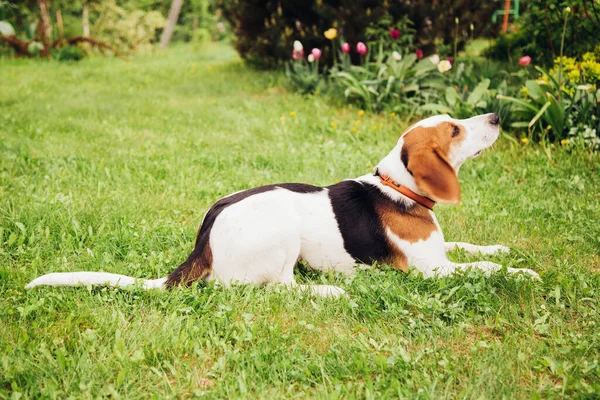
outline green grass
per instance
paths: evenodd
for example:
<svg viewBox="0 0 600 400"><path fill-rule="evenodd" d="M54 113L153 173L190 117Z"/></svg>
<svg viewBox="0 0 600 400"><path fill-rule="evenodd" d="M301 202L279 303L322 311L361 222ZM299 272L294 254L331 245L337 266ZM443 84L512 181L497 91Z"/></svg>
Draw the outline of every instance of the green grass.
<svg viewBox="0 0 600 400"><path fill-rule="evenodd" d="M25 292L23 285L38 275L54 271L99 270L149 278L165 276L189 255L203 214L215 200L234 191L268 183L294 181L323 185L366 173L387 153L409 122L383 115L358 117L357 110L333 107L325 97L303 97L280 90L282 75L247 70L229 47L214 44L198 51L186 46L128 62L93 57L78 64L0 59L0 397L91 398L110 396L130 399L204 396L208 398L499 398L598 397L600 392L600 227L600 157L583 151L522 145L503 137L493 150L461 168L462 205L435 209L447 239L510 246L512 254L489 258L506 266L533 268L544 278L539 283L499 274L488 279L473 270L454 278L425 280L384 267L360 272L351 278L299 270L299 281L337 284L349 292L349 299L325 300L274 287L239 286L229 290L205 284L169 292L96 288L43 288ZM483 259L459 252L452 257L462 262Z"/></svg>

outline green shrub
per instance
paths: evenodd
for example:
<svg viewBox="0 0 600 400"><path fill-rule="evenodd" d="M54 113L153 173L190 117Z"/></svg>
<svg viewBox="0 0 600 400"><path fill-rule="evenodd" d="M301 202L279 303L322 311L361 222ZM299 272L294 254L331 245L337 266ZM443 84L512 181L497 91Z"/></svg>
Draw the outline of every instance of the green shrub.
<svg viewBox="0 0 600 400"><path fill-rule="evenodd" d="M54 51L52 55L56 60L61 61L74 61L76 62L81 60L85 57L85 53L82 49L77 46L65 46Z"/></svg>
<svg viewBox="0 0 600 400"><path fill-rule="evenodd" d="M165 25L166 20L160 12L156 11L147 12L140 10L129 11L117 5L115 0L108 0L96 4L93 9L99 16L93 25L91 30L94 34L94 37L107 42L114 46L120 53L125 54L137 51L140 52L151 50L152 44L157 40L156 32Z"/></svg>
<svg viewBox="0 0 600 400"><path fill-rule="evenodd" d="M350 66L348 70L332 71L331 77L333 82L339 89L350 103L354 103L367 110L376 111L386 110L408 114L414 113L419 106L437 97L442 91L444 86L444 77L438 70L436 64L427 59L419 61L414 53L404 54L398 61L393 54L385 53L380 49L373 61L366 60L364 66Z"/></svg>
<svg viewBox="0 0 600 400"><path fill-rule="evenodd" d="M513 128L527 128L528 139L558 141L578 140L594 147L600 147L600 90L593 85L582 85L571 80L568 74L558 71L547 72L538 68L541 74L540 80L528 80L522 88L519 97L499 96L501 100L512 103L512 112L517 121L512 124Z"/></svg>
<svg viewBox="0 0 600 400"><path fill-rule="evenodd" d="M323 33L332 27L338 29L339 35L353 46L360 42L376 41L382 36L389 35L389 28L400 27L401 40L412 40L413 31L426 55L436 53L435 42L450 44L457 38L459 47L470 37L490 32L491 26L489 22L491 15L498 7L498 1L474 0L441 0L434 2L428 0L392 2L383 2L375 0L311 0L303 1L293 0L269 1L247 0L230 0L223 2L224 16L229 20L236 36L234 44L241 56L252 63L261 66L278 66L290 60L292 43L296 40L301 40L308 49L315 47L324 49L323 62L329 65L333 64L334 56ZM352 59L355 63L359 60L359 56L353 52ZM387 30L378 23L384 19ZM475 30L469 30L472 23ZM455 17L459 18L456 25Z"/></svg>
<svg viewBox="0 0 600 400"><path fill-rule="evenodd" d="M566 10L570 11L568 17L564 45L564 55L572 57L580 57L587 52L593 52L595 47L600 41L600 7L596 0L530 0L524 3L526 8L518 22L518 34L505 38L507 42L499 40L496 46L503 46L507 43L512 46L508 46L520 55L525 54L531 56L536 64L540 65L551 66L553 61L560 53L564 21ZM493 52L500 54L508 54L501 48Z"/></svg>

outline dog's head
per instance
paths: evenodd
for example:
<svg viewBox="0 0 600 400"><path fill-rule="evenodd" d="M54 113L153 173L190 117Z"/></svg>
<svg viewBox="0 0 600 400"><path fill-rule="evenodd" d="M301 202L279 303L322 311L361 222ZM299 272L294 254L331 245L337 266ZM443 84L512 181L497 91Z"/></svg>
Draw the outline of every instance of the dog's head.
<svg viewBox="0 0 600 400"><path fill-rule="evenodd" d="M458 169L468 159L475 157L495 142L499 135L499 115L491 113L462 120L454 119L447 115L434 116L421 121L408 128L402 135L395 149L395 157L399 157L409 175L404 179L413 179L415 187L422 193L436 202L456 204L460 201L460 187L457 176Z"/></svg>

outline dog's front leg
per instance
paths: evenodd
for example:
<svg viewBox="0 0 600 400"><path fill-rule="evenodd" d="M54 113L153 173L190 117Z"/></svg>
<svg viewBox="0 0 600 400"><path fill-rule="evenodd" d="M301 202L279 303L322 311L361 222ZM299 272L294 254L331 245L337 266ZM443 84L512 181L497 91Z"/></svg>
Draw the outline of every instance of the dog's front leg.
<svg viewBox="0 0 600 400"><path fill-rule="evenodd" d="M481 262L459 263L450 262L434 270L434 275L440 277L451 275L458 271L463 271L472 268L480 269L486 273L486 275L490 275L499 271L502 269L502 265L487 261L479 261ZM530 269L512 268L507 268L508 273L513 274L521 272L529 275L534 279L539 280L540 278L536 272Z"/></svg>
<svg viewBox="0 0 600 400"><path fill-rule="evenodd" d="M446 252L454 251L457 249L461 249L467 252L472 254L493 255L503 253L509 253L511 249L506 246L500 245L494 245L484 246L476 245L468 243L460 242L444 242L444 248Z"/></svg>

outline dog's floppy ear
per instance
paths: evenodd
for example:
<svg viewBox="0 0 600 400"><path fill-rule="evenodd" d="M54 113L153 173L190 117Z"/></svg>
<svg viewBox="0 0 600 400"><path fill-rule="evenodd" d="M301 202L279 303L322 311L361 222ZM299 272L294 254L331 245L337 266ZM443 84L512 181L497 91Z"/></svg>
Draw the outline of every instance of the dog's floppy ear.
<svg viewBox="0 0 600 400"><path fill-rule="evenodd" d="M418 188L434 201L442 203L458 204L460 201L460 185L455 170L450 164L447 158L438 146L422 148L415 152L411 152L407 164L408 169L412 174Z"/></svg>

